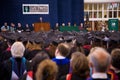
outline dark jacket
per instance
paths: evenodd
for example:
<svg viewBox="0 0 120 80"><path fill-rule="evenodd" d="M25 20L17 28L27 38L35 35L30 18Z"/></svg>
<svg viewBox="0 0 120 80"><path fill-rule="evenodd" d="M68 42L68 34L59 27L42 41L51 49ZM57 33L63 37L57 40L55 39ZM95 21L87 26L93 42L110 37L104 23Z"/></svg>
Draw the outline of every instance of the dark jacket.
<svg viewBox="0 0 120 80"><path fill-rule="evenodd" d="M29 51L24 54L24 57L28 60L32 60L33 57L36 57L34 56L43 50L32 50L34 51Z"/></svg>
<svg viewBox="0 0 120 80"><path fill-rule="evenodd" d="M65 75L69 73L70 64L70 60L66 58L64 59L59 59L53 58L52 61L53 59L54 63L55 61L58 66L58 72L57 79L55 80L59 80L61 76Z"/></svg>
<svg viewBox="0 0 120 80"><path fill-rule="evenodd" d="M9 58L9 60L4 61L4 63L2 63L2 67L0 67L1 68L0 71L1 69L0 74L0 79L3 80L11 80L12 70L12 62ZM18 71L19 71L21 63L21 58L15 58L16 62L17 60L17 64L18 66L17 65ZM26 70L29 71L31 67L29 62L26 60L25 64L26 66Z"/></svg>

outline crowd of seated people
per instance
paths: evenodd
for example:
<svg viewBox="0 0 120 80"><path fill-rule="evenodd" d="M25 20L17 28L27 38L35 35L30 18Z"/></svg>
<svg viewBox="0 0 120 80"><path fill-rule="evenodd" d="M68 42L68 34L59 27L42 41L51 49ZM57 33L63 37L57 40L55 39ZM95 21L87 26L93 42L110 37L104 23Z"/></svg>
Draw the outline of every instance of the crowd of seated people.
<svg viewBox="0 0 120 80"><path fill-rule="evenodd" d="M108 42L112 47L104 47L108 45L106 41L102 41L100 37L99 39L98 37L100 33L95 33L91 32L91 34L86 32L83 36L83 33L73 32L74 33L66 32L50 31L48 32L44 32L34 33L34 32L27 34L29 33L20 33L22 34L16 33L6 33L0 34L0 45L1 43L0 50L0 79L3 80L120 80L120 68L119 70L120 61L119 63L120 57L120 52L119 45L119 41L113 40L115 38L111 38L113 33L109 33L109 38L112 40ZM116 47L113 48L114 44L115 43L111 43L111 41L117 42ZM93 37L95 38L93 41ZM116 32L115 35L113 36L116 36ZM104 38L103 35L102 38ZM115 48L117 48L119 49L115 49ZM103 33L106 34L108 33Z"/></svg>
<svg viewBox="0 0 120 80"><path fill-rule="evenodd" d="M24 27L21 23L17 23L17 25L13 24L15 23L10 23L10 27L7 23L6 21L3 26L1 28L1 32L20 32L18 33L25 31L23 32L27 32L34 31L34 25L32 23L32 26L29 26L27 23Z"/></svg>
<svg viewBox="0 0 120 80"><path fill-rule="evenodd" d="M34 24L30 25L28 24L22 25L21 23L17 23L16 26L12 21L9 26L7 22L6 21L2 27L1 25L1 32L20 32L18 33L25 32L29 32L34 31ZM60 31L60 27L65 27L63 26L70 27L76 27L77 26L79 31L80 30L85 30L84 27L83 23L80 23L80 25L78 25L76 23L73 25L71 25L71 22L66 23L68 24L62 23L61 25L58 23L56 23L53 29L54 30ZM42 22L42 16L40 19L40 22Z"/></svg>

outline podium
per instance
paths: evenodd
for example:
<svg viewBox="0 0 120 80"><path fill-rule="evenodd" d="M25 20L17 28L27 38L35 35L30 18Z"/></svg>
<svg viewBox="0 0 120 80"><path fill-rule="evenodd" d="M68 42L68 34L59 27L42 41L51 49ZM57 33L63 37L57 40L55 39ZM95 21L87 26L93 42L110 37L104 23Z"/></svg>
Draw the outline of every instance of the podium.
<svg viewBox="0 0 120 80"><path fill-rule="evenodd" d="M50 29L50 23L48 22L36 22L38 23L34 23L34 28L35 32L45 31L49 31Z"/></svg>

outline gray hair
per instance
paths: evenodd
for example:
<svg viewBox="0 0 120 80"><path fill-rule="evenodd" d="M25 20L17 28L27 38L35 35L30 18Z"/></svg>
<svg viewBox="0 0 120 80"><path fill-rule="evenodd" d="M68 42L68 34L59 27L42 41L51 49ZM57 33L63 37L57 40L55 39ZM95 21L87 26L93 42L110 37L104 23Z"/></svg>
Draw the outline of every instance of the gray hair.
<svg viewBox="0 0 120 80"><path fill-rule="evenodd" d="M96 71L99 72L106 72L108 68L109 64L110 66L111 61L111 57L109 53L104 49L99 47L95 47L95 49L91 52L89 56L89 60L93 65Z"/></svg>
<svg viewBox="0 0 120 80"><path fill-rule="evenodd" d="M24 54L25 48L22 42L15 42L11 47L11 53L13 57L22 57Z"/></svg>

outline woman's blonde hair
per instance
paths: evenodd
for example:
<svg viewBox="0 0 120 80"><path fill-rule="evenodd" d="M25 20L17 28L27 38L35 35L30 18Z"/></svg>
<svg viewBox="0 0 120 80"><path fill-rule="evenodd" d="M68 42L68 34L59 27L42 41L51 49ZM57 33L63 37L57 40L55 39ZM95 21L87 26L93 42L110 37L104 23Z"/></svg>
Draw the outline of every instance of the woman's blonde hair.
<svg viewBox="0 0 120 80"><path fill-rule="evenodd" d="M37 71L35 75L36 75L36 80L55 80L56 79L57 71L58 73L58 68L56 64L56 63L49 59L45 59L47 60L42 61L39 65L37 69Z"/></svg>
<svg viewBox="0 0 120 80"><path fill-rule="evenodd" d="M72 52L71 63L72 73L79 76L84 78L88 76L89 74L89 69L87 57L82 53L80 52L74 52L73 54Z"/></svg>

